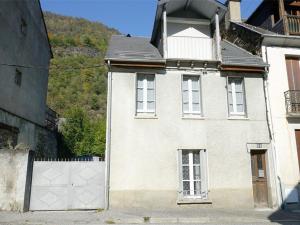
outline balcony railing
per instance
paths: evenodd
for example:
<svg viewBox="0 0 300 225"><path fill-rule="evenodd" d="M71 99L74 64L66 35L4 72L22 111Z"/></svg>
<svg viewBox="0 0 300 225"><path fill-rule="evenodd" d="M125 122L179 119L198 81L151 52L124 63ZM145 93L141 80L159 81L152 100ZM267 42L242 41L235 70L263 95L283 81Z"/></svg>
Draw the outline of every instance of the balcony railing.
<svg viewBox="0 0 300 225"><path fill-rule="evenodd" d="M46 118L45 120L46 128L53 131L57 129L58 115L55 111L48 107L46 109Z"/></svg>
<svg viewBox="0 0 300 225"><path fill-rule="evenodd" d="M170 36L172 37L168 37L168 58L188 59L203 60L216 60L216 55L214 51L214 40L213 38L201 37L197 37L175 36Z"/></svg>
<svg viewBox="0 0 300 225"><path fill-rule="evenodd" d="M300 90L289 90L284 93L285 97L286 108L286 112L288 116L299 116L300 118Z"/></svg>
<svg viewBox="0 0 300 225"><path fill-rule="evenodd" d="M287 15L282 18L275 24L271 30L272 31L279 34L294 35L300 35L300 16L288 15Z"/></svg>
<svg viewBox="0 0 300 225"><path fill-rule="evenodd" d="M294 35L300 35L300 16L287 15L286 18L287 18L288 30L289 34Z"/></svg>

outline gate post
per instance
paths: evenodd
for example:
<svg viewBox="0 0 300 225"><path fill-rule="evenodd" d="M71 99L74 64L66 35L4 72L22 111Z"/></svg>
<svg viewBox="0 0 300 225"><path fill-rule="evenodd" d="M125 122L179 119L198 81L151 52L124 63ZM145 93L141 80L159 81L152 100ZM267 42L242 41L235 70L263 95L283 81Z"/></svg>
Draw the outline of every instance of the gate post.
<svg viewBox="0 0 300 225"><path fill-rule="evenodd" d="M23 212L28 212L30 207L31 188L32 182L33 167L35 152L31 150L28 153L27 169L26 176L25 191L24 195L24 199Z"/></svg>

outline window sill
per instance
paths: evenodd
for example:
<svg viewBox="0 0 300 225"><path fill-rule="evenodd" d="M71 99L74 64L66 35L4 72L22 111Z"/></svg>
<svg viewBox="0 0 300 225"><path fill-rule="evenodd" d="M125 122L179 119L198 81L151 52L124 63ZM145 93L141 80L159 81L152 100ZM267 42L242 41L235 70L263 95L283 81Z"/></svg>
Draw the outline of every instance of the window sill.
<svg viewBox="0 0 300 225"><path fill-rule="evenodd" d="M245 116L241 115L230 115L228 118L228 120L249 120L249 118Z"/></svg>
<svg viewBox="0 0 300 225"><path fill-rule="evenodd" d="M183 114L182 117L182 119L186 120L184 119L191 120L203 120L206 118L199 114Z"/></svg>
<svg viewBox="0 0 300 225"><path fill-rule="evenodd" d="M179 205L188 204L212 204L212 200L208 199L179 199L181 200L177 200L177 204Z"/></svg>
<svg viewBox="0 0 300 225"><path fill-rule="evenodd" d="M157 115L149 113L139 113L133 117L135 118L133 119L158 119Z"/></svg>

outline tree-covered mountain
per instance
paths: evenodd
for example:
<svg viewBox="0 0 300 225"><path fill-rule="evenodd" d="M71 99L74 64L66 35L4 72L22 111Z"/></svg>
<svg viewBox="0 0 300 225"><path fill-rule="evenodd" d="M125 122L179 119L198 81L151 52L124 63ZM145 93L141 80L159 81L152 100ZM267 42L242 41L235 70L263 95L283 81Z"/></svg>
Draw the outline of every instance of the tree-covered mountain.
<svg viewBox="0 0 300 225"><path fill-rule="evenodd" d="M112 34L118 34L117 30L109 28L102 24L97 22L91 22L84 19L65 16L55 14L45 11L44 16L49 38L54 56L51 62L49 74L48 95L48 105L58 113L61 117L65 118L61 131L59 149L59 156L63 157L89 155L94 155L103 156L105 147L105 123L106 101L106 69L103 63L105 53L110 38Z"/></svg>
<svg viewBox="0 0 300 225"><path fill-rule="evenodd" d="M63 117L68 110L76 106L81 108L87 113L90 118L103 117L106 109L106 70L103 64L103 60L111 34L118 34L117 30L109 28L102 24L97 22L91 22L85 19L65 16L55 14L45 11L44 16L54 57L51 62L50 71L48 93L48 105Z"/></svg>

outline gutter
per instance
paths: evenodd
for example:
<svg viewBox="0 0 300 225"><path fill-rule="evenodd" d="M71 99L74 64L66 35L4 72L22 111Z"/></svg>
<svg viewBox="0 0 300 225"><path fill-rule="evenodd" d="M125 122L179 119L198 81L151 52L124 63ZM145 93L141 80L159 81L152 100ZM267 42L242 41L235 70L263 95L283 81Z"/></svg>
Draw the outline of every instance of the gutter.
<svg viewBox="0 0 300 225"><path fill-rule="evenodd" d="M110 64L111 63L115 61L126 62L144 62L149 63L147 62L160 63L164 63L167 61L164 59L133 59L135 58L131 59L129 59L123 58L125 59L117 58L105 58L105 62L108 63L110 60Z"/></svg>
<svg viewBox="0 0 300 225"><path fill-rule="evenodd" d="M278 206L280 206L283 202L282 190L281 186L281 182L280 178L278 174L278 165L277 160L276 147L274 133L273 126L272 113L270 105L270 97L268 86L268 81L267 76L268 72L266 71L263 82L264 91L265 95L266 106L267 122L270 137L271 141L272 155L274 171L275 184ZM264 53L263 57L265 57L265 60L268 64L268 56L267 47L263 47L262 50L264 49Z"/></svg>
<svg viewBox="0 0 300 225"><path fill-rule="evenodd" d="M106 129L106 140L105 159L105 210L109 210L109 198L110 180L110 163L111 143L111 112L112 106L111 108L112 102L112 72L110 72L111 68L110 60L108 60L108 80L107 99L107 110Z"/></svg>
<svg viewBox="0 0 300 225"><path fill-rule="evenodd" d="M277 38L290 39L294 40L295 39L299 39L300 41L300 36L290 36L286 35L272 34L262 34L262 37L270 37Z"/></svg>
<svg viewBox="0 0 300 225"><path fill-rule="evenodd" d="M270 66L268 65L260 66L254 65L250 65L232 64L222 64L220 68L222 72L223 71L235 71L252 72L259 72L261 73L266 71L266 67L267 68Z"/></svg>
<svg viewBox="0 0 300 225"><path fill-rule="evenodd" d="M138 67L155 68L165 68L166 62L166 60L147 60L131 59L127 60L129 59L105 59L106 64L109 64L110 68L111 66L130 67Z"/></svg>

